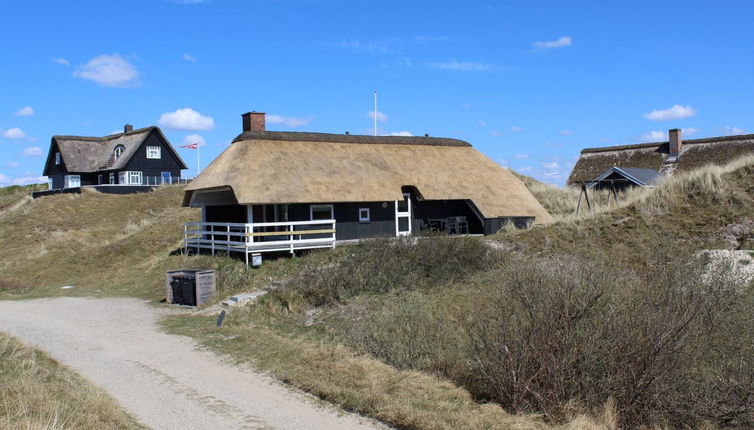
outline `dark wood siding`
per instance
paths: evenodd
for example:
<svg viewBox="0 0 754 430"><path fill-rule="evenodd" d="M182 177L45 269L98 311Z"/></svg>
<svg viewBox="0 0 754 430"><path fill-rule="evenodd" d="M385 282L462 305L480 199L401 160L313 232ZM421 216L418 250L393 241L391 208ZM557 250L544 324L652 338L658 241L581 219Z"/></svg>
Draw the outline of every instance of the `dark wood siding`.
<svg viewBox="0 0 754 430"><path fill-rule="evenodd" d="M156 132L152 131L136 151L128 162L120 171L141 171L144 177L160 177L162 172L170 172L172 177L180 177L180 165L177 159L173 155L172 151L167 148L167 144L162 140ZM146 148L148 146L161 147L161 159L147 159Z"/></svg>
<svg viewBox="0 0 754 430"><path fill-rule="evenodd" d="M357 203L332 203L336 222L336 240L349 240L367 237L384 236L395 236L395 209L394 202L386 202L383 209L383 202L361 202ZM288 221L305 221L310 220L310 206L319 204L290 204L288 208ZM359 222L359 208L370 208L370 222Z"/></svg>

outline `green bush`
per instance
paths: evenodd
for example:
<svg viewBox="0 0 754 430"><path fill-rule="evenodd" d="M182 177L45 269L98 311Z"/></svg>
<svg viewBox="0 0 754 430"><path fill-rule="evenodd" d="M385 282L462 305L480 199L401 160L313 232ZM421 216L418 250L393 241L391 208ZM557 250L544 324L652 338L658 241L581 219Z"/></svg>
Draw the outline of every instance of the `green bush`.
<svg viewBox="0 0 754 430"><path fill-rule="evenodd" d="M385 293L392 291L410 291L418 288L459 281L489 266L493 252L482 240L474 237L455 237L440 236L417 239L410 238L390 239L378 239L367 241L346 250L351 253L341 260L325 266L315 261L291 279L290 287L279 293L299 295L309 305L318 306L343 302L349 297L361 294Z"/></svg>

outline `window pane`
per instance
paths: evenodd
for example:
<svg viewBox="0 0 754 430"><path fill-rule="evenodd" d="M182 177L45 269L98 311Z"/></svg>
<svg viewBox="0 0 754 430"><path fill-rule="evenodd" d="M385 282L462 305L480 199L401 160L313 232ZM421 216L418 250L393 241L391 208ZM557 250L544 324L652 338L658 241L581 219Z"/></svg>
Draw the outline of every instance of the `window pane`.
<svg viewBox="0 0 754 430"><path fill-rule="evenodd" d="M312 210L312 220L325 220L332 219L332 209L329 207L313 207Z"/></svg>
<svg viewBox="0 0 754 430"><path fill-rule="evenodd" d="M398 220L398 230L401 232L407 232L409 229L409 217L399 217Z"/></svg>

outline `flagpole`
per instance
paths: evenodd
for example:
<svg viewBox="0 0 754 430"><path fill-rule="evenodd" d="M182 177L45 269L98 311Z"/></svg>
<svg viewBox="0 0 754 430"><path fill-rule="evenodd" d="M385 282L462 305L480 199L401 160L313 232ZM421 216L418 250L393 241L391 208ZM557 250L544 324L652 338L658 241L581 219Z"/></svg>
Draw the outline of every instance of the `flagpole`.
<svg viewBox="0 0 754 430"><path fill-rule="evenodd" d="M374 94L374 136L377 136L377 92L375 89Z"/></svg>
<svg viewBox="0 0 754 430"><path fill-rule="evenodd" d="M200 145L198 141L197 143L197 176L199 175L200 171Z"/></svg>

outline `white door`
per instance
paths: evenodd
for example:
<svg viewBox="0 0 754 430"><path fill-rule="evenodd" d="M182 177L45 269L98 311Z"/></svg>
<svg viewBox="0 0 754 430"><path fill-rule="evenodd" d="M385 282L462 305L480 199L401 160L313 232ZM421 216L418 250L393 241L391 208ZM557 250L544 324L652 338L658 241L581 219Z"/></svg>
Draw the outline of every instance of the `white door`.
<svg viewBox="0 0 754 430"><path fill-rule="evenodd" d="M411 199L409 193L403 193L403 201L395 201L396 215L396 236L409 235L411 234L411 226L412 222L411 217Z"/></svg>

